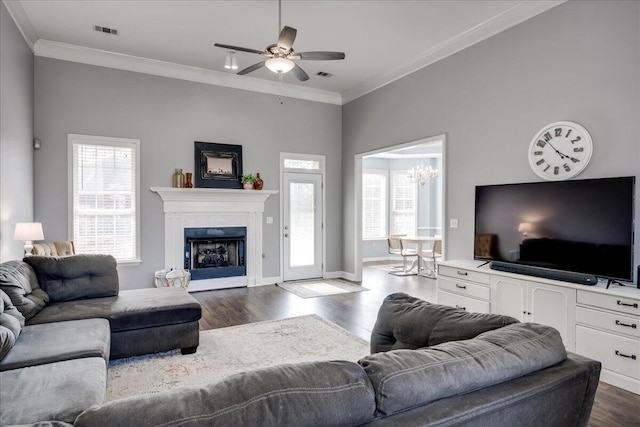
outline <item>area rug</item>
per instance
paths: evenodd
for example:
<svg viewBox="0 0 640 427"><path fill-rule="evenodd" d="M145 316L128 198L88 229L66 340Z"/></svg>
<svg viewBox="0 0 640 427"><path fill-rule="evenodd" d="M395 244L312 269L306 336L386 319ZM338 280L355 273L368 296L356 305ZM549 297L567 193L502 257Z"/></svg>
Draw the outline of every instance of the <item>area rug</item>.
<svg viewBox="0 0 640 427"><path fill-rule="evenodd" d="M195 354L183 355L178 351L113 360L109 365L107 395L108 401L135 395L159 392L176 388L205 385L240 372L282 364L322 360L343 360L356 361L369 353L369 343L315 314L298 317L243 325L200 332L200 344Z"/></svg>
<svg viewBox="0 0 640 427"><path fill-rule="evenodd" d="M310 280L286 282L276 284L280 287L302 298L310 298L333 295L356 292L360 292L370 290L357 284L341 279L317 279L315 280Z"/></svg>

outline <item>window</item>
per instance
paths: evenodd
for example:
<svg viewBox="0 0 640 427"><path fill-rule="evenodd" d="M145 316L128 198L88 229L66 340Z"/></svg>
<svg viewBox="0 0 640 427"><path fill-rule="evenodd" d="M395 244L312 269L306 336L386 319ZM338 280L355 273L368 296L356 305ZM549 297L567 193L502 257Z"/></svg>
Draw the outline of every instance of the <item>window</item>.
<svg viewBox="0 0 640 427"><path fill-rule="evenodd" d="M416 184L409 181L406 171L393 171L391 174L391 200L390 223L390 234L397 234L416 235Z"/></svg>
<svg viewBox="0 0 640 427"><path fill-rule="evenodd" d="M138 216L139 196L139 140L78 135L68 135L70 160L71 209L70 228L77 254L111 254L120 262L139 262L139 220Z"/></svg>
<svg viewBox="0 0 640 427"><path fill-rule="evenodd" d="M385 171L380 171L366 170L363 174L363 198L362 202L363 222L363 239L383 239L387 237L387 228L386 224L387 208L387 200L386 196L387 178Z"/></svg>

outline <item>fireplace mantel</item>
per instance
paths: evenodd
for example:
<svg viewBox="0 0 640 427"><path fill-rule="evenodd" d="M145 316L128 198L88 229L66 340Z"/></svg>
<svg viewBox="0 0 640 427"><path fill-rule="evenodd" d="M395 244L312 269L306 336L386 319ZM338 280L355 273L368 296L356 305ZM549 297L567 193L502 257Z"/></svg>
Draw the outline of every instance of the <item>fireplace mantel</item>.
<svg viewBox="0 0 640 427"><path fill-rule="evenodd" d="M156 193L162 198L165 217L165 268L182 267L184 262L184 229L191 227L247 227L246 275L232 278L196 280L191 281L188 291L195 291L238 286L254 286L262 283L262 222L265 203L267 198L279 191L260 190L194 188L151 187L151 191Z"/></svg>
<svg viewBox="0 0 640 427"><path fill-rule="evenodd" d="M150 190L158 194L164 202L164 212L264 212L264 204L266 200L270 195L279 193L278 191L264 190L226 189L202 188L195 188L151 187Z"/></svg>

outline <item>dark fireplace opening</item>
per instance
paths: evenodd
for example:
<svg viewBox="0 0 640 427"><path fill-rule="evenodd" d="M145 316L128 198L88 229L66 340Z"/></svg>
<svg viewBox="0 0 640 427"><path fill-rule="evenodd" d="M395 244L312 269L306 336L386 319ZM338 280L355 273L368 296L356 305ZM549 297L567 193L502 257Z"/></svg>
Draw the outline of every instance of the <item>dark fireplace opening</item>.
<svg viewBox="0 0 640 427"><path fill-rule="evenodd" d="M190 270L192 280L241 276L246 275L245 253L246 227L219 227L215 228L185 228L184 233L185 254L184 265L186 269Z"/></svg>

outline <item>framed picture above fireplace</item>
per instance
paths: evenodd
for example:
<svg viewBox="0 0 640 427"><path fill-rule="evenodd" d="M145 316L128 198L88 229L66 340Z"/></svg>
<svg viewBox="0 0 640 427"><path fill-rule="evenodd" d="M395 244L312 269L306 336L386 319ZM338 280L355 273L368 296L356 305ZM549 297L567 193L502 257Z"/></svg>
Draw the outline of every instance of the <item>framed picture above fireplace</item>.
<svg viewBox="0 0 640 427"><path fill-rule="evenodd" d="M237 145L223 144L195 141L195 186L199 188L242 188L241 175L242 177L242 145Z"/></svg>

